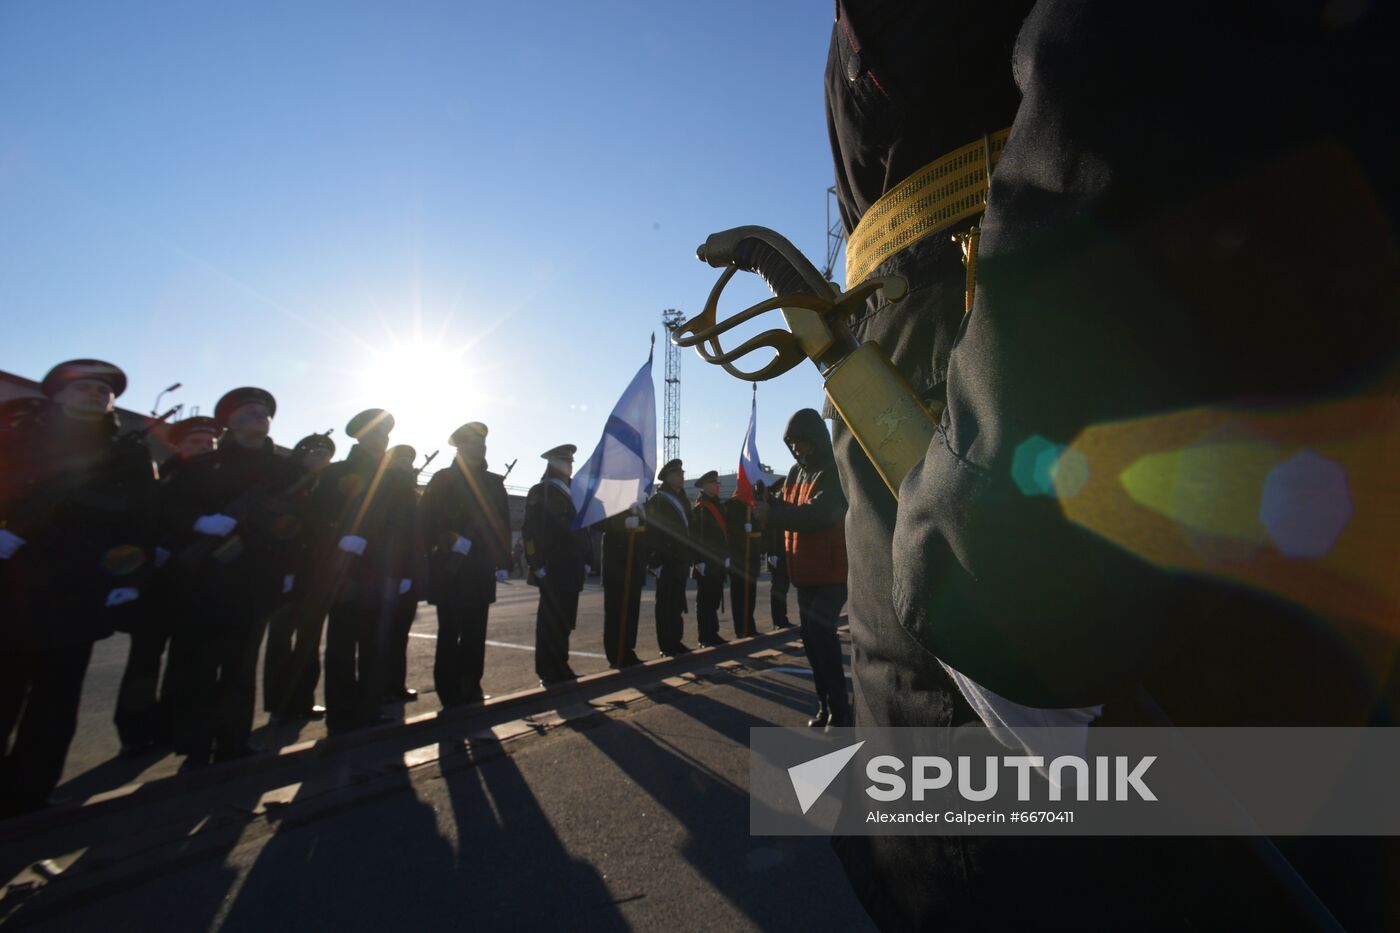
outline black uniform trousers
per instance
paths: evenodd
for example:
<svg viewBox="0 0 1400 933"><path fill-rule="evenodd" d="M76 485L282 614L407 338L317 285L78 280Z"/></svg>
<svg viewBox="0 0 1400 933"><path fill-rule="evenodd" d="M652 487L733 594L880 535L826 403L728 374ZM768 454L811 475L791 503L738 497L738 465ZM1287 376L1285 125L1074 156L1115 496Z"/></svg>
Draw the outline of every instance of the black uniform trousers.
<svg viewBox="0 0 1400 933"><path fill-rule="evenodd" d="M433 676L440 702L445 706L472 702L482 698L481 680L484 672L484 659L490 601L486 593L477 594L456 592L439 599L437 607L438 628Z"/></svg>
<svg viewBox="0 0 1400 933"><path fill-rule="evenodd" d="M787 604L790 585L785 557L780 555L775 566L771 568L770 610L772 621L775 628L791 627L791 623L788 617Z"/></svg>
<svg viewBox="0 0 1400 933"><path fill-rule="evenodd" d="M828 709L837 724L853 724L838 632L840 613L847 599L847 586L843 584L797 586L800 627L806 655L813 672L815 689L822 707Z"/></svg>
<svg viewBox="0 0 1400 933"><path fill-rule="evenodd" d="M295 717L309 714L315 704L315 690L321 674L320 650L325 616L322 602L304 598L283 603L270 616L264 660L264 707L273 716Z"/></svg>
<svg viewBox="0 0 1400 933"><path fill-rule="evenodd" d="M170 740L169 707L161 701L160 688L162 661L171 640L173 619L171 602L160 595L152 594L151 611L131 633L127 661L119 689L113 720L123 748L138 748Z"/></svg>
<svg viewBox="0 0 1400 933"><path fill-rule="evenodd" d="M646 568L634 556L629 573L627 566L615 571L605 565L603 579L604 601L604 648L610 667L618 667L641 662L635 652L639 621L641 595L646 577Z"/></svg>
<svg viewBox="0 0 1400 933"><path fill-rule="evenodd" d="M407 686L407 652L410 633L417 611L420 598L416 585L410 587L408 593L400 595L391 616L384 662L383 686L386 698L400 699Z"/></svg>
<svg viewBox="0 0 1400 933"><path fill-rule="evenodd" d="M326 635L325 666L325 697L327 729L333 732L359 728L377 721L384 690L384 658L388 645L393 615L399 596L386 586L382 593L333 605L329 614Z"/></svg>
<svg viewBox="0 0 1400 933"><path fill-rule="evenodd" d="M578 608L579 591L572 585L561 587L551 584L547 578L539 584L540 597L536 623L535 667L539 679L546 683L570 679L576 676L568 664L570 634L574 627Z"/></svg>
<svg viewBox="0 0 1400 933"><path fill-rule="evenodd" d="M266 624L266 614L253 611L241 618L187 624L188 701L189 715L184 744L190 760L195 763L224 760L247 753L255 710L257 658Z"/></svg>
<svg viewBox="0 0 1400 933"><path fill-rule="evenodd" d="M731 605L734 621L735 638L752 637L756 632L754 616L757 598L757 587L760 564L755 555L747 569L736 566L731 568L729 578Z"/></svg>
<svg viewBox="0 0 1400 933"><path fill-rule="evenodd" d="M0 761L0 818L42 807L59 782L76 726L83 682L94 643L86 640L63 646L20 645L6 638L0 645L0 739L5 743Z"/></svg>
<svg viewBox="0 0 1400 933"><path fill-rule="evenodd" d="M656 590L655 617L658 647L663 654L674 655L686 649L682 643L684 628L684 615L687 610L686 590L689 567L684 564L663 564L658 573Z"/></svg>
<svg viewBox="0 0 1400 933"><path fill-rule="evenodd" d="M720 641L718 614L723 604L723 589L726 572L721 561L713 561L706 564L705 573L698 578L697 585L696 603L697 611L697 639L702 644L714 644Z"/></svg>

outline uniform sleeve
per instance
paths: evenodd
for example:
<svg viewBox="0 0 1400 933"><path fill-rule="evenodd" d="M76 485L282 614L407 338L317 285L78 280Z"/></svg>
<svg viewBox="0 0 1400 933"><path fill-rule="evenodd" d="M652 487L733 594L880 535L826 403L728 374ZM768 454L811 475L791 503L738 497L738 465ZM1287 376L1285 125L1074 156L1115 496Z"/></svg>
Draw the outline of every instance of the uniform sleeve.
<svg viewBox="0 0 1400 933"><path fill-rule="evenodd" d="M1164 6L1147 31L1127 4L1045 2L1038 5L1021 34L1013 66L1024 96L994 178L983 222L975 306L949 361L946 411L926 456L901 485L893 544L895 605L904 627L941 660L1008 699L1037 706L1071 707L1098 703L1201 634L1194 626L1212 614L1208 583L1164 571L1067 517L1057 498L1068 490L1016 482L1018 452L1067 446L1093 426L1139 423L1165 412L1220 410L1253 398L1298 405L1338 390L1351 373L1374 372L1396 345L1397 314L1382 314L1364 297L1385 287L1356 251L1363 238L1327 239L1317 231L1374 223L1374 194L1359 197L1368 149L1394 152L1395 128L1367 123L1364 87L1390 86L1394 64L1354 47L1395 41L1394 30L1380 38L1325 30L1319 19L1292 21L1291 7L1251 8L1187 3Z"/></svg>

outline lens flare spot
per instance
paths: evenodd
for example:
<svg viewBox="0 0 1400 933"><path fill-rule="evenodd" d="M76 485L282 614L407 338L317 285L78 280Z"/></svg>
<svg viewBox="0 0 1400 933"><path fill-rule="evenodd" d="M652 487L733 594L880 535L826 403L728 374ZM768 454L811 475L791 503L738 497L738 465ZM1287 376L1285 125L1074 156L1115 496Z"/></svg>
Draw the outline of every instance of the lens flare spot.
<svg viewBox="0 0 1400 933"><path fill-rule="evenodd" d="M1330 552L1351 518L1353 511L1346 470L1341 464L1306 449L1269 471L1258 517L1280 552L1289 557L1300 558L1322 557Z"/></svg>
<svg viewBox="0 0 1400 933"><path fill-rule="evenodd" d="M1134 501L1172 519L1186 531L1199 535L1209 535L1253 543L1266 541L1266 532L1257 518L1266 474L1276 459L1275 447L1265 443L1220 443L1191 446L1147 455L1137 460L1120 475L1123 486Z"/></svg>
<svg viewBox="0 0 1400 933"><path fill-rule="evenodd" d="M1053 489L1050 477L1051 468L1059 451L1059 446L1039 435L1033 435L1018 446L1013 453L1011 472L1013 481L1025 496L1052 495Z"/></svg>
<svg viewBox="0 0 1400 933"><path fill-rule="evenodd" d="M340 494L346 497L358 496L364 484L363 478L357 473L347 473L339 479L338 486Z"/></svg>
<svg viewBox="0 0 1400 933"><path fill-rule="evenodd" d="M107 551L101 559L101 565L103 572L110 576L124 576L135 572L145 565L146 557L145 551L136 545L119 545Z"/></svg>

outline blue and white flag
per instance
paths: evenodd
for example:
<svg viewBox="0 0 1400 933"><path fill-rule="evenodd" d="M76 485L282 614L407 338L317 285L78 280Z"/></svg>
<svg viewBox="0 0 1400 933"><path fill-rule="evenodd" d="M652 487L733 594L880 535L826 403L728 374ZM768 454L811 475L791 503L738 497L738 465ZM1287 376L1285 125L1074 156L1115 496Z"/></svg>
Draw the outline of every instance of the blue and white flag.
<svg viewBox="0 0 1400 933"><path fill-rule="evenodd" d="M572 499L577 511L574 528L583 528L624 511L643 501L652 490L657 469L655 392L652 377L652 359L650 353L648 360L629 384L607 420L602 437L588 460L576 473L571 484Z"/></svg>

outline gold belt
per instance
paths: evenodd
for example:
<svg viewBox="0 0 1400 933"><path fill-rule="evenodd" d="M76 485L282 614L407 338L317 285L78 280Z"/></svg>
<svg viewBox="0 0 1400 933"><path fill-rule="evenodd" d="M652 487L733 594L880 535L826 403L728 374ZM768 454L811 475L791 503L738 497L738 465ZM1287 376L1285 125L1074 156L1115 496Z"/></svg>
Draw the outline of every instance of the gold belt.
<svg viewBox="0 0 1400 933"><path fill-rule="evenodd" d="M851 290L867 278L885 261L914 243L980 213L985 209L991 169L998 161L1010 132L1008 128L952 151L921 168L883 196L866 212L849 238L846 253L846 290Z"/></svg>

